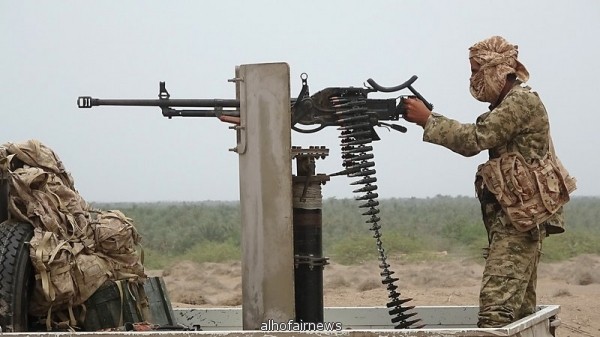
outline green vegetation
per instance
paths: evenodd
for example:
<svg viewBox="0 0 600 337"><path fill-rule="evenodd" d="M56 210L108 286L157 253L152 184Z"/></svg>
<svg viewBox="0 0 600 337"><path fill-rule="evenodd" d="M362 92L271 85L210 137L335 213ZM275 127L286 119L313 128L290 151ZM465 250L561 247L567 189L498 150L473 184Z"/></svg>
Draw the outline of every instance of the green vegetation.
<svg viewBox="0 0 600 337"><path fill-rule="evenodd" d="M210 261L215 262L240 259L241 254L240 215L238 202L224 202L207 201L203 202L178 202L93 204L94 207L105 209L119 209L135 221L137 227L143 238L145 265L149 268L161 268L179 259L186 259L198 262ZM401 255L409 261L435 259L445 255L439 252L480 259L481 249L487 245L486 233L481 220L479 206L476 198L437 196L432 198L396 198L380 200L382 241L388 255ZM325 254L338 263L353 264L376 259L375 241L358 206L359 202L352 199L326 199L323 204L323 240ZM551 236L544 241L544 261L559 261L582 254L600 254L600 225L600 197L575 197L565 208L567 233Z"/></svg>

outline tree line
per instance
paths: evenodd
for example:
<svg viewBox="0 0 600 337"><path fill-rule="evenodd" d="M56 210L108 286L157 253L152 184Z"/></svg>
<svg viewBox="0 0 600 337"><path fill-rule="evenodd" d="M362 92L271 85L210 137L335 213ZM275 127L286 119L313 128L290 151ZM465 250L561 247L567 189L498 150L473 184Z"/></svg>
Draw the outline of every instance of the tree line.
<svg viewBox="0 0 600 337"><path fill-rule="evenodd" d="M200 262L239 259L241 242L241 223L239 201L200 201L195 202L109 203L92 203L94 207L102 209L119 209L132 219L141 235L147 266L160 268L182 258ZM429 198L398 198L382 199L379 206L384 245L388 254L401 254L427 257L428 252L444 251L469 256L476 256L487 243L478 201L472 197L442 195ZM358 263L376 256L375 246L366 216L361 215L364 210L357 207L361 203L353 199L341 199L332 198L323 200L323 244L325 254L342 263ZM600 197L574 197L565 207L566 233L546 238L544 259L559 260L586 253L600 254L600 247L595 243L600 241Z"/></svg>

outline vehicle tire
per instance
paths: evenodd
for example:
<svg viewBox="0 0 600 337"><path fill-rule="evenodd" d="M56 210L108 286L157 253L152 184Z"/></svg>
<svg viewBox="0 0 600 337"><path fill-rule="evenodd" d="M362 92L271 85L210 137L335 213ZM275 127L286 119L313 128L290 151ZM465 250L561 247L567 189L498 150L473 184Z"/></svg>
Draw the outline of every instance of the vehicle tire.
<svg viewBox="0 0 600 337"><path fill-rule="evenodd" d="M0 326L3 332L24 332L28 330L28 307L30 292L32 288L34 275L29 254L29 242L33 234L33 229L31 225L27 223L18 223L6 221L0 224Z"/></svg>

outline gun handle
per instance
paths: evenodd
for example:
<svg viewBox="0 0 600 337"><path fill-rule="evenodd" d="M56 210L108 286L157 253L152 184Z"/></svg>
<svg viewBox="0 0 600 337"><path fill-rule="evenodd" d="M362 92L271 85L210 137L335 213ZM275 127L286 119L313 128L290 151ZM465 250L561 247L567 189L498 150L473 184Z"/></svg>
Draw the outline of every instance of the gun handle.
<svg viewBox="0 0 600 337"><path fill-rule="evenodd" d="M411 92L416 97L424 103L427 108L431 111L433 110L433 105L426 100L419 92L410 85L409 84L408 88Z"/></svg>

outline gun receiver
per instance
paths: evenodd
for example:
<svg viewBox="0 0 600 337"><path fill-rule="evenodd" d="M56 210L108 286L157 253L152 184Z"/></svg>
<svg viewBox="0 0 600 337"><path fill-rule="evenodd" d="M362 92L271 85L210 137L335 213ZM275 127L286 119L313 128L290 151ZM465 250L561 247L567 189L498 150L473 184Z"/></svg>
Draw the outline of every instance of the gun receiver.
<svg viewBox="0 0 600 337"><path fill-rule="evenodd" d="M394 92L407 89L416 97L422 100L431 111L434 107L411 86L417 80L417 76L413 76L405 82L395 87L383 87L370 78L367 80L368 86L360 87L334 87L326 88L310 96L307 81L308 77L304 72L301 76L302 88L297 98L290 99L292 119L291 128L295 131L303 133L311 133L319 131L328 126L339 125L339 121L349 110L360 108L364 110L364 123L369 123L370 127L379 126L388 127L401 132L406 132L406 128L400 125L386 123L381 121L398 121L405 111L405 107L402 98L408 96L402 96L386 99L369 99L368 94L374 92ZM162 114L166 118L179 117L240 117L240 102L236 99L171 99L164 82L160 82L158 99L101 99L88 96L80 96L77 101L78 108L90 108L96 106L157 106L161 108ZM297 124L318 126L312 129L300 129ZM174 109L183 107L192 108L213 108L211 109ZM380 139L373 130L374 140Z"/></svg>

